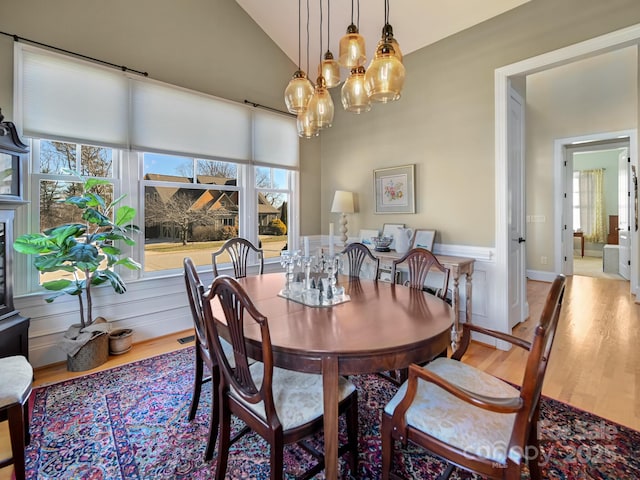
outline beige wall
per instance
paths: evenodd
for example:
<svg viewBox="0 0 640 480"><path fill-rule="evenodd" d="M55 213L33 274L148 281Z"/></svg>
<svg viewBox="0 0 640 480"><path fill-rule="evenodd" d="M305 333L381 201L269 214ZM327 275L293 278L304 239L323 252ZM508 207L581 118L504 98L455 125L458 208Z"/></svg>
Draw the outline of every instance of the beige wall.
<svg viewBox="0 0 640 480"><path fill-rule="evenodd" d="M531 75L527 76L526 135L526 194L527 215L545 216L545 223L527 223L527 269L553 271L553 261L546 265L539 263L543 255L550 259L554 257L554 234L559 234L558 225L553 225L555 204L554 177L554 141L558 139L576 137L592 134L636 129L638 116L637 48L633 46Z"/></svg>
<svg viewBox="0 0 640 480"><path fill-rule="evenodd" d="M604 2L597 0L535 0L493 19L405 56L407 78L402 98L396 103L374 106L371 112L355 117L338 109L332 129L321 133L322 151L322 229L326 234L329 221L337 221L337 215L329 213L333 192L337 189L354 190L359 196L360 212L350 218L350 232L355 235L359 228L376 228L387 222L403 222L412 227L430 227L438 230L437 243L491 247L495 245L494 138L494 72L497 68L640 22L640 4L635 0L615 0ZM416 163L417 214L413 215L373 215L372 171L376 168L408 164ZM402 46L402 31L393 32Z"/></svg>

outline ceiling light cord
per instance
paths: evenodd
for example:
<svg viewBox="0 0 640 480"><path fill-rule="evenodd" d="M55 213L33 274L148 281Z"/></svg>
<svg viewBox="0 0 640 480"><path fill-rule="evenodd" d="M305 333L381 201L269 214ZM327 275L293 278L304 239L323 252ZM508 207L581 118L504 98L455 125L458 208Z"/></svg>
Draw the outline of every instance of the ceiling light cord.
<svg viewBox="0 0 640 480"><path fill-rule="evenodd" d="M298 0L298 70L301 70L301 0Z"/></svg>
<svg viewBox="0 0 640 480"><path fill-rule="evenodd" d="M308 73L309 71L309 34L309 0L307 0L306 5L307 3L306 24L307 42L306 49L307 47L306 56L307 67L306 69Z"/></svg>
<svg viewBox="0 0 640 480"><path fill-rule="evenodd" d="M330 25L331 21L330 16L330 0L327 0L327 6L328 4L327 11L328 9L327 18L327 51L330 51Z"/></svg>
<svg viewBox="0 0 640 480"><path fill-rule="evenodd" d="M320 64L322 64L323 54L323 43L322 34L323 18L323 14L322 1L319 2L320 12L320 18L319 33L320 41L319 56Z"/></svg>

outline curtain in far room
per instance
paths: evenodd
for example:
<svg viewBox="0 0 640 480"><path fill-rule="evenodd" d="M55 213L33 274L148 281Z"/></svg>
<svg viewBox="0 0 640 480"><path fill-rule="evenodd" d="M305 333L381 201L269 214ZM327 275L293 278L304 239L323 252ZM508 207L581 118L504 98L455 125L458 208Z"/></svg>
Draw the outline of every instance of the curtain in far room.
<svg viewBox="0 0 640 480"><path fill-rule="evenodd" d="M607 230L606 217L606 210L604 190L604 169L593 169L579 172L580 223L581 228L584 233L584 238L586 242L595 243L606 243Z"/></svg>

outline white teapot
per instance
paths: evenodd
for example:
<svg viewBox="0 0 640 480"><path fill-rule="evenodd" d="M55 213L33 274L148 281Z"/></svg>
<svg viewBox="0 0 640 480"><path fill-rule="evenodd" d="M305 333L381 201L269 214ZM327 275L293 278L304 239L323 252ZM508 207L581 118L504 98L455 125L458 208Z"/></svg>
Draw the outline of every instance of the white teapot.
<svg viewBox="0 0 640 480"><path fill-rule="evenodd" d="M395 240L395 249L397 253L402 254L406 253L410 248L410 242L414 231L410 228L398 228Z"/></svg>

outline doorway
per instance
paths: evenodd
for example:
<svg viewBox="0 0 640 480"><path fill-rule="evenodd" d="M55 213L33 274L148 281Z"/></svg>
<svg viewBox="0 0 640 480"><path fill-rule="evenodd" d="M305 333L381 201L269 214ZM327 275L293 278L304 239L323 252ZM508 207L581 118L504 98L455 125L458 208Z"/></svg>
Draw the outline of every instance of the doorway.
<svg viewBox="0 0 640 480"><path fill-rule="evenodd" d="M496 265L495 288L496 314L505 319L503 327L504 331L510 331L509 305L512 301L499 294L508 290L508 279L510 270L509 245L510 240L509 209L509 198L511 189L518 186L510 182L508 171L509 151L511 147L508 131L508 112L509 88L513 81L520 83L527 75L574 62L589 57L595 57L601 54L636 45L640 37L640 25L636 25L567 47L500 68L495 71L495 123L496 221ZM635 233L632 229L630 259L631 259L630 288L633 294L637 294L638 282L638 266L635 260L638 256L638 248ZM553 271L548 273L550 278L562 272L562 235L556 235L553 241L555 245L554 251L558 253L553 263ZM637 168L637 141L632 140L630 146L631 166ZM558 224L562 217L561 206L552 221ZM560 176L554 175L554 182L562 183ZM561 202L556 199L555 204L560 206ZM632 210L631 217L636 213Z"/></svg>
<svg viewBox="0 0 640 480"><path fill-rule="evenodd" d="M621 131L561 139L556 141L554 162L562 165L563 190L554 196L561 199L563 220L561 228L563 265L562 272L566 275L576 275L615 280L629 280L630 260L628 242L619 238L628 236L630 203L629 162L630 138L635 135L633 131ZM590 184L591 177L597 175L600 180L599 196L596 200L592 192L579 192ZM593 222L584 220L585 215L598 220Z"/></svg>

